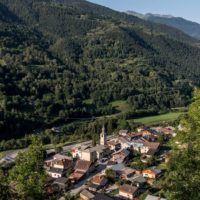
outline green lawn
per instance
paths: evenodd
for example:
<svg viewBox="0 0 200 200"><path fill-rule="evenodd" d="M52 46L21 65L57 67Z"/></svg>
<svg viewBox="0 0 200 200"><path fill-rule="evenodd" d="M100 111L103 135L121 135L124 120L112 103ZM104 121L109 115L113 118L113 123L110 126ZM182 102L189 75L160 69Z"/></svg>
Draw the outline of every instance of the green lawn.
<svg viewBox="0 0 200 200"><path fill-rule="evenodd" d="M130 106L126 101L120 100L116 101L113 101L111 104L113 108L114 108L119 112L127 112L130 108Z"/></svg>
<svg viewBox="0 0 200 200"><path fill-rule="evenodd" d="M180 115L184 113L185 112L169 112L171 113L164 114L153 116L146 117L130 120L130 122L141 123L145 125L150 125L162 123L171 122L177 120Z"/></svg>
<svg viewBox="0 0 200 200"><path fill-rule="evenodd" d="M114 101L110 103L112 106L116 111L121 113L122 112L126 112L130 109L130 105L125 101L123 100L116 100L118 101ZM87 99L82 102L87 105L91 105L93 103L92 99Z"/></svg>

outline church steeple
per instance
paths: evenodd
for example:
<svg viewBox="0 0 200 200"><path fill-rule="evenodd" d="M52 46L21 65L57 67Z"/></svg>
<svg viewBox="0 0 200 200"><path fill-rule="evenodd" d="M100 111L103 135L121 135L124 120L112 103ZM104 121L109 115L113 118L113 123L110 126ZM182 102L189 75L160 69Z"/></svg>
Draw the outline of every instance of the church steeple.
<svg viewBox="0 0 200 200"><path fill-rule="evenodd" d="M100 145L106 145L107 144L107 140L106 136L107 134L106 133L105 126L103 125L101 134L100 135Z"/></svg>

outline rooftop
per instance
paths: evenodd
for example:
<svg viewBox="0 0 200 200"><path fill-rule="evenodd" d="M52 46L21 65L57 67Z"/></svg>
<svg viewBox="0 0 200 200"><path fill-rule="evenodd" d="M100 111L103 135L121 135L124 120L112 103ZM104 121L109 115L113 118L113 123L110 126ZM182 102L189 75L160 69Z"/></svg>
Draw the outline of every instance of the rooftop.
<svg viewBox="0 0 200 200"><path fill-rule="evenodd" d="M97 152L95 151L99 152L102 152L109 147L102 145L97 145L97 146L84 149L82 149L82 151L89 152Z"/></svg>
<svg viewBox="0 0 200 200"><path fill-rule="evenodd" d="M71 165L73 161L70 159L71 160L65 159L61 159L63 160L57 159L56 159L52 161L54 165L58 165L65 166Z"/></svg>
<svg viewBox="0 0 200 200"><path fill-rule="evenodd" d="M87 171L90 167L91 166L91 162L83 160L78 160L75 167L75 170L83 171Z"/></svg>
<svg viewBox="0 0 200 200"><path fill-rule="evenodd" d="M147 153L145 154L151 156L155 155L155 154L157 151L157 149L149 149Z"/></svg>
<svg viewBox="0 0 200 200"><path fill-rule="evenodd" d="M50 168L49 171L50 173L54 173L61 174L63 173L63 169L57 168Z"/></svg>
<svg viewBox="0 0 200 200"><path fill-rule="evenodd" d="M53 157L54 159L61 160L65 159L68 160L72 160L72 158L68 156L60 154L55 154Z"/></svg>
<svg viewBox="0 0 200 200"><path fill-rule="evenodd" d="M140 133L130 132L132 133L128 133L127 136L132 138L137 137L142 137L142 134Z"/></svg>
<svg viewBox="0 0 200 200"><path fill-rule="evenodd" d="M101 175L97 175L92 178L92 183L95 184L100 185L104 179L105 180L107 179L103 176Z"/></svg>
<svg viewBox="0 0 200 200"><path fill-rule="evenodd" d="M94 195L90 192L88 190L84 189L85 190L81 191L80 195L82 195L90 199L93 199L94 197Z"/></svg>
<svg viewBox="0 0 200 200"><path fill-rule="evenodd" d="M118 138L121 143L128 143L129 142L128 139L127 139L124 137L120 137Z"/></svg>
<svg viewBox="0 0 200 200"><path fill-rule="evenodd" d="M112 141L108 141L107 144L113 146L115 146L119 144L119 142L114 140L110 140Z"/></svg>
<svg viewBox="0 0 200 200"><path fill-rule="evenodd" d="M160 145L160 143L158 142L149 142L147 141L143 144L146 146L151 149L158 149Z"/></svg>
<svg viewBox="0 0 200 200"><path fill-rule="evenodd" d="M152 195L148 195L145 200L166 200L166 199L158 197Z"/></svg>
<svg viewBox="0 0 200 200"><path fill-rule="evenodd" d="M113 164L112 169L115 171L120 171L124 169L125 167L123 163L118 164L114 165Z"/></svg>
<svg viewBox="0 0 200 200"><path fill-rule="evenodd" d="M119 188L120 191L126 193L130 194L134 194L138 189L139 188L126 184L122 186Z"/></svg>
<svg viewBox="0 0 200 200"><path fill-rule="evenodd" d="M163 172L161 170L154 167L151 167L153 168L149 168L142 171L145 173L152 173L157 175Z"/></svg>
<svg viewBox="0 0 200 200"><path fill-rule="evenodd" d="M67 184L65 183L69 180L68 179L64 177L60 177L58 178L53 182L56 184Z"/></svg>
<svg viewBox="0 0 200 200"><path fill-rule="evenodd" d="M135 174L132 179L133 182L136 183L145 183L146 181L146 179L141 175L137 175Z"/></svg>
<svg viewBox="0 0 200 200"><path fill-rule="evenodd" d="M125 167L125 168L121 170L121 175L127 175L132 174L136 171L131 168L127 167Z"/></svg>
<svg viewBox="0 0 200 200"><path fill-rule="evenodd" d="M77 181L81 179L84 175L84 173L77 171L73 173L70 177L70 179L73 179Z"/></svg>

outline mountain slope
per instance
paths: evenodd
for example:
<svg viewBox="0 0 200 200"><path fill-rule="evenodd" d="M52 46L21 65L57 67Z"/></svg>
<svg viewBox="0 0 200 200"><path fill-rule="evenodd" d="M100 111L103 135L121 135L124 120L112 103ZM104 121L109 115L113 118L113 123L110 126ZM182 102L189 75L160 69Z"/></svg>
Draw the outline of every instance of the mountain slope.
<svg viewBox="0 0 200 200"><path fill-rule="evenodd" d="M197 38L195 39L200 39L200 24L199 24L195 22L190 21L180 17L175 17L168 15L163 15L147 14L145 15L131 11L127 11L128 14L139 17L139 18L147 20L155 23L167 25L171 27L177 28L178 29L191 36L192 37Z"/></svg>
<svg viewBox="0 0 200 200"><path fill-rule="evenodd" d="M157 23L164 24L168 25L183 31L185 33L195 38L200 39L200 24L187 20L183 18L177 17L173 17L169 18L158 16L152 15L148 15L147 18L147 20Z"/></svg>
<svg viewBox="0 0 200 200"><path fill-rule="evenodd" d="M132 108L133 112L140 109L153 110L161 110L172 107L184 106L189 103L193 87L200 84L200 49L196 47L198 45L198 41L175 29L164 25L159 25L142 20L138 18L121 13L81 0L53 0L0 0L0 70L0 86L1 90L0 109L0 138L18 137L38 127L48 127L78 118L112 114L113 110L110 103L116 100L126 100Z"/></svg>
<svg viewBox="0 0 200 200"><path fill-rule="evenodd" d="M74 108L74 104L69 101L70 97L68 95L68 102L64 98L61 103L57 100L60 84L62 84L63 90L64 88L66 93L69 89L68 84L72 83L70 80L72 76L75 80L76 74L71 71L69 71L67 66L63 66L61 62L53 56L52 56L50 52L46 50L48 44L40 33L23 25L6 23L0 23L0 95L0 137L7 138L18 137L32 130L37 127L40 127L51 122L59 119L59 110L67 110L69 107ZM61 113L63 118L76 112L75 108L73 111L65 112ZM76 109L79 109L79 105L75 105Z"/></svg>
<svg viewBox="0 0 200 200"><path fill-rule="evenodd" d="M38 0L34 1L30 0L21 0L19 4L19 0L1 0L1 2L9 8L13 12L27 23L32 26L38 26L38 30L39 29L46 33L55 35L55 34L61 37L68 35L84 35L90 30L98 26L107 21L114 23L129 23L137 28L143 29L144 31L153 33L158 34L158 33L166 36L172 38L176 37L178 40L182 41L195 42L189 37L181 33L176 29L171 28L161 25L157 25L153 23L150 23L133 16L130 16L124 13L117 12L105 7L96 5L83 0Z"/></svg>

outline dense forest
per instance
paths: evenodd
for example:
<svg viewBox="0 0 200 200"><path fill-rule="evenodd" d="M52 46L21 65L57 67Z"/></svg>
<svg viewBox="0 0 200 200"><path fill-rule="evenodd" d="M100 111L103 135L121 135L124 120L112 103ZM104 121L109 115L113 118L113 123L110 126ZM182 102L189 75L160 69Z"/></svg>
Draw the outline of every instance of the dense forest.
<svg viewBox="0 0 200 200"><path fill-rule="evenodd" d="M186 106L190 102L194 86L200 86L200 51L198 41L173 28L144 21L138 18L81 0L0 0L0 138L6 138L20 137L38 128L51 126L69 122L76 118L81 118L106 115L114 113L111 103L116 100L125 100L130 104L133 112L138 112L138 110L157 111L175 107Z"/></svg>

